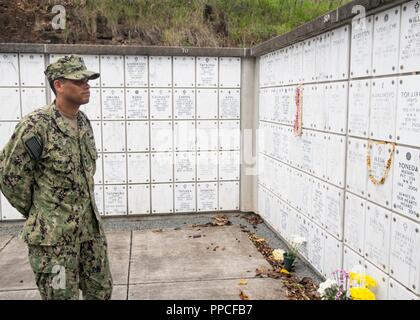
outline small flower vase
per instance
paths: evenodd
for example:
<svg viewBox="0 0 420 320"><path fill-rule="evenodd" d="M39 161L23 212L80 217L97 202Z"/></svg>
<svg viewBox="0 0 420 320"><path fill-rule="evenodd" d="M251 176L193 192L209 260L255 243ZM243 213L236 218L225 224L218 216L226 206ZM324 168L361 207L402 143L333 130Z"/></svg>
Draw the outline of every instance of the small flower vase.
<svg viewBox="0 0 420 320"><path fill-rule="evenodd" d="M284 253L283 257L284 257L283 263L284 261L284 267L287 271L291 272L292 268L293 268L293 264L295 260L295 258L294 256L290 256L285 253Z"/></svg>

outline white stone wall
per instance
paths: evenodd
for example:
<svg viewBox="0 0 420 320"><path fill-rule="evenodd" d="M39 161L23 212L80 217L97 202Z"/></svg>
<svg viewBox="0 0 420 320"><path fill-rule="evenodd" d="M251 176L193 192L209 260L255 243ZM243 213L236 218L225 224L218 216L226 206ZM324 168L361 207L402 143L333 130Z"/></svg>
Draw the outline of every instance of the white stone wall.
<svg viewBox="0 0 420 320"><path fill-rule="evenodd" d="M82 55L88 68L100 72L101 78L91 81L91 101L80 109L88 115L94 130L96 143L100 157L97 162L97 173L95 177L95 195L101 214L108 215L196 212L228 210L238 210L240 201L240 135L241 59L234 57L209 57ZM43 73L47 65L65 55L49 54L29 54L12 53L0 55L0 98L3 106L0 115L0 148L4 147L19 120L28 113L54 99L54 94L50 90ZM1 196L1 220L22 219L21 215Z"/></svg>
<svg viewBox="0 0 420 320"><path fill-rule="evenodd" d="M357 268L364 270L376 279L379 285L375 292L378 299L420 299L420 174L420 76L415 73L420 71L420 13L418 1L412 1L343 26L315 37L265 55L260 58L259 97L259 212L288 242L294 234L303 236L307 241L300 252L325 278L338 268L352 269ZM295 110L294 94L298 84L303 84L303 133L301 137L293 136L293 121ZM369 174L378 180L382 177L390 152L392 163L384 184L375 185L369 178ZM371 160L371 170L366 169L368 153Z"/></svg>

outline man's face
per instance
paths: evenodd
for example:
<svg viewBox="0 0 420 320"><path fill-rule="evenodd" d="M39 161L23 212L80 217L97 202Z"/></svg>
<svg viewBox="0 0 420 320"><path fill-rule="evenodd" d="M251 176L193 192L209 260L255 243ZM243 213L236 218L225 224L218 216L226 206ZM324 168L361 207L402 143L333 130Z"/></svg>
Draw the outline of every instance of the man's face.
<svg viewBox="0 0 420 320"><path fill-rule="evenodd" d="M78 105L82 105L88 103L90 98L90 86L88 83L89 79L79 80L62 79L58 80L55 80L54 83L56 89L57 95L61 95L66 100L74 104Z"/></svg>

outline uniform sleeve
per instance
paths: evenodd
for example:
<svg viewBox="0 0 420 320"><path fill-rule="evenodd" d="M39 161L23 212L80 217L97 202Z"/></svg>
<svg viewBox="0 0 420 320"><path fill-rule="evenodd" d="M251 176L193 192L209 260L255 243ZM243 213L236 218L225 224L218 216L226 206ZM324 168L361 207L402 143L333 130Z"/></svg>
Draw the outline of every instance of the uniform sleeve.
<svg viewBox="0 0 420 320"><path fill-rule="evenodd" d="M9 141L1 152L0 157L0 189L11 205L17 209L23 216L28 217L32 202L33 189L35 181L34 174L37 160L40 156L40 150L42 153L42 141L40 136L36 132L32 124L25 122L21 122L16 126L15 131Z"/></svg>

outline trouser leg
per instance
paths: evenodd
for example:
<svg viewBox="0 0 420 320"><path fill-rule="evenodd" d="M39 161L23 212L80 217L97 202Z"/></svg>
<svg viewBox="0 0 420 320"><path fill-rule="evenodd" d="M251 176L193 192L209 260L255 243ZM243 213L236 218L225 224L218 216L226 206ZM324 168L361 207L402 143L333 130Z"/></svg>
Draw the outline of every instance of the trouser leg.
<svg viewBox="0 0 420 320"><path fill-rule="evenodd" d="M80 272L80 288L83 293L83 298L89 300L95 299L102 300L110 300L112 293L113 284L107 252L107 244L104 236L97 235L93 240L81 243L79 268Z"/></svg>
<svg viewBox="0 0 420 320"><path fill-rule="evenodd" d="M41 296L42 300L69 300L67 299L77 300L79 297L78 278L79 250L78 246L38 246L28 245L28 253L29 261L35 276L35 280Z"/></svg>

